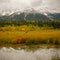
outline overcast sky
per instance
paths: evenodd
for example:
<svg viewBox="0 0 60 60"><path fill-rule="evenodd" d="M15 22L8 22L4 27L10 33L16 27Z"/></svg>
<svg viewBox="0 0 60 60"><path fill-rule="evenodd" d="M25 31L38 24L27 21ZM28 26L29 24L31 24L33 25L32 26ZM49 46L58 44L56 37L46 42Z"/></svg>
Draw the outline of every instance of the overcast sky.
<svg viewBox="0 0 60 60"><path fill-rule="evenodd" d="M37 10L40 9L42 10L43 8L43 11L50 10L48 11L53 11L53 10L57 12L60 12L60 0L0 0L0 12L4 10L6 11L10 10L13 11L17 10L21 10L29 8L33 8Z"/></svg>

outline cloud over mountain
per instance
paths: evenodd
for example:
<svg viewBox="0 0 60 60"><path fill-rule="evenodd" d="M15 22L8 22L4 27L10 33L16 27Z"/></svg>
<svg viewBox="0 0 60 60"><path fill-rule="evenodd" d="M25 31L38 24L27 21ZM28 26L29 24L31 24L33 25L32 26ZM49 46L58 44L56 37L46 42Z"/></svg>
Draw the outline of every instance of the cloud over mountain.
<svg viewBox="0 0 60 60"><path fill-rule="evenodd" d="M5 11L9 11L9 10L13 12L14 11L19 10L23 10L29 8L33 8L37 10L39 9L43 9L41 10L45 12L46 10L54 12L55 11L56 12L60 12L60 0L0 0L0 12Z"/></svg>

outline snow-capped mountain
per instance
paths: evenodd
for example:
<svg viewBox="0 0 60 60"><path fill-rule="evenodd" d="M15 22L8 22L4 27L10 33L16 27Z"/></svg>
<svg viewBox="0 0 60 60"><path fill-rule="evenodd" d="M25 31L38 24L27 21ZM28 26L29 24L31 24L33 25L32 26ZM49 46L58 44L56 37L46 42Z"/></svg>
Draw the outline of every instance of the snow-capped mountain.
<svg viewBox="0 0 60 60"><path fill-rule="evenodd" d="M18 10L13 12L9 10L10 11L2 11L0 14L0 20L12 20L10 19L19 20L60 20L60 13L57 13L53 12L53 13L47 10L44 12L43 13L43 9L37 10L36 10L32 8L28 8L30 9L20 10L22 11Z"/></svg>

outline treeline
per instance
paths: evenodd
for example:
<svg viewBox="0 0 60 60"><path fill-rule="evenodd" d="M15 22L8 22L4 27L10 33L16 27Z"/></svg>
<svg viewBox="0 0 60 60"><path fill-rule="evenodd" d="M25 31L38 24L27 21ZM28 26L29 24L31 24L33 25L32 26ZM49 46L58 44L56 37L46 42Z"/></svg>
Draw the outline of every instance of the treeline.
<svg viewBox="0 0 60 60"><path fill-rule="evenodd" d="M9 26L18 26L25 25L29 26L30 24L35 26L44 27L53 27L55 29L59 29L60 27L60 21L56 20L52 21L50 20L0 20L0 27Z"/></svg>

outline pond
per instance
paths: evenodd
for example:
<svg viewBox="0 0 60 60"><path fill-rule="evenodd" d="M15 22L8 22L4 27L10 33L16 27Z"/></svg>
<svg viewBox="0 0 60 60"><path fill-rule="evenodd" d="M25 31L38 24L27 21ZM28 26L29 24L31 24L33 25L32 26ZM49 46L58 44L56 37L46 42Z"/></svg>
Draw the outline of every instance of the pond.
<svg viewBox="0 0 60 60"><path fill-rule="evenodd" d="M34 50L28 50L19 48L15 49L11 47L7 48L8 47L3 47L1 48L0 49L0 60L60 60L60 48L40 48L36 50L32 51Z"/></svg>

